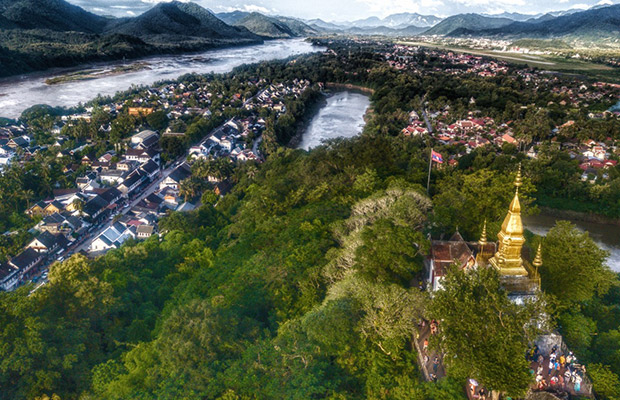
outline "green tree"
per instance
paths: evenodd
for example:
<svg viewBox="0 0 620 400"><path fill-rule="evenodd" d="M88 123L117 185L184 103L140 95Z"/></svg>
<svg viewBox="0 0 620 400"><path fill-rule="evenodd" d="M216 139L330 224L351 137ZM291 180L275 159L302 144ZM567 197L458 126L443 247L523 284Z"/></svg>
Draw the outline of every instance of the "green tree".
<svg viewBox="0 0 620 400"><path fill-rule="evenodd" d="M600 364L591 364L588 368L588 372L592 380L593 387L596 394L607 400L620 400L620 378L610 370L608 366Z"/></svg>
<svg viewBox="0 0 620 400"><path fill-rule="evenodd" d="M543 288L547 293L552 295L560 301L560 305L568 307L573 303L589 300L596 293L603 294L607 292L616 279L613 273L606 264L607 252L598 248L587 232L582 232L569 222L565 221L558 221L554 227L548 232L543 243L543 265L540 270Z"/></svg>
<svg viewBox="0 0 620 400"><path fill-rule="evenodd" d="M372 225L365 228L361 233L362 245L357 249L356 254L358 269L365 275L372 279L387 282L398 282L405 284L411 281L416 274L422 270L423 266L419 253L427 250L428 246L423 234L419 231L413 230L409 227L397 225L388 219L380 219Z"/></svg>
<svg viewBox="0 0 620 400"><path fill-rule="evenodd" d="M168 123L168 118L164 110L158 110L147 115L146 120L150 127L154 129L159 131L163 131L166 127Z"/></svg>
<svg viewBox="0 0 620 400"><path fill-rule="evenodd" d="M456 172L446 176L439 182L438 193L433 197L434 207L434 220L445 230L453 231L457 229L468 238L475 239L479 237L482 227L482 222L486 219L489 223L489 232L491 236L498 232L515 192L513 175L488 169L480 169L473 173L467 174ZM527 214L532 213L536 210L531 206L533 199L528 195L535 190L526 176L519 191L519 198L522 211Z"/></svg>
<svg viewBox="0 0 620 400"><path fill-rule="evenodd" d="M444 359L450 376L475 379L487 388L513 396L523 396L532 382L528 364L525 355L529 344L540 333L538 321L541 321L543 313L541 301L526 301L524 305L519 305L509 299L505 290L501 287L498 272L492 268L479 268L471 270L462 270L453 265L448 271L442 283L443 288L434 293L428 315L440 321L438 346L447 355Z"/></svg>

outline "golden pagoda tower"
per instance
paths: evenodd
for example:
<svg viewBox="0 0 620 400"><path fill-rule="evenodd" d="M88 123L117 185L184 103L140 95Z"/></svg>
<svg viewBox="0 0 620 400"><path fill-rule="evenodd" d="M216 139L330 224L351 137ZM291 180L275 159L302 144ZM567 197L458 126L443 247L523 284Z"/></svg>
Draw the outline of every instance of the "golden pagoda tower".
<svg viewBox="0 0 620 400"><path fill-rule="evenodd" d="M532 264L535 268L535 274L534 278L537 280L539 287L540 285L540 279L539 270L542 265L543 265L542 254L542 243L539 243L539 244L535 258L532 263Z"/></svg>
<svg viewBox="0 0 620 400"><path fill-rule="evenodd" d="M523 260L521 256L522 247L525 242L523 234L523 226L521 218L521 210L518 193L519 188L522 184L521 177L521 166L520 164L514 184L516 188L514 197L510 205L508 213L504 220L500 233L498 235L498 249L495 255L489 261L490 265L498 269L501 276L523 276L527 277L528 273L523 264Z"/></svg>
<svg viewBox="0 0 620 400"><path fill-rule="evenodd" d="M539 244L535 258L533 262L532 261L532 265L536 267L536 271L537 270L543 265L542 257L541 244L540 242Z"/></svg>
<svg viewBox="0 0 620 400"><path fill-rule="evenodd" d="M486 265L487 261L487 259L485 253L485 249L488 242L487 239L487 233L486 231L487 223L486 219L485 219L480 239L478 242L479 248L478 254L476 256L476 262L479 266L482 265Z"/></svg>

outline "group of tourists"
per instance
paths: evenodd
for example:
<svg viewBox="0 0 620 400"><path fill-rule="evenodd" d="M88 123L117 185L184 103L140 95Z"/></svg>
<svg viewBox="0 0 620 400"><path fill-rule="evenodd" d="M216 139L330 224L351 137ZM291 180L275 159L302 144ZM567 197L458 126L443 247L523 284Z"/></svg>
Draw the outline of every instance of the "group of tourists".
<svg viewBox="0 0 620 400"><path fill-rule="evenodd" d="M441 361L438 355L435 355L432 360L432 363L428 369L430 379L433 381L437 381L438 377L438 372L440 367ZM438 321L434 320L434 319L429 322L421 318L419 325L421 332L428 323L430 330L430 336L434 335L438 333ZM430 361L429 346L429 339L428 337L423 340L422 345L422 349L423 361L424 365L428 366Z"/></svg>
<svg viewBox="0 0 620 400"><path fill-rule="evenodd" d="M558 350L557 346L553 346L547 358L541 354L538 346L534 346L530 351L529 357L532 362L532 368L530 371L535 377L537 389L542 390L553 389L567 391L571 389L578 394L581 390L581 386L585 372L585 366L578 363L575 355L571 352L565 355Z"/></svg>

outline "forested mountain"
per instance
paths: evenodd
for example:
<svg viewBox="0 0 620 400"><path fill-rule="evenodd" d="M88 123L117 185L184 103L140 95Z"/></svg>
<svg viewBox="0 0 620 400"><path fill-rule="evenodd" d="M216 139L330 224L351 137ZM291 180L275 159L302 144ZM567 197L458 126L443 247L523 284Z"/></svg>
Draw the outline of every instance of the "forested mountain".
<svg viewBox="0 0 620 400"><path fill-rule="evenodd" d="M508 25L514 22L513 20L506 18L501 18L487 17L477 14L470 13L468 14L461 14L449 17L424 32L425 35L447 35L459 29L478 30L494 28L497 28Z"/></svg>
<svg viewBox="0 0 620 400"><path fill-rule="evenodd" d="M242 11L238 10L230 12L220 13L215 14L217 17L226 23L230 25L233 25L240 20L250 14L249 12Z"/></svg>
<svg viewBox="0 0 620 400"><path fill-rule="evenodd" d="M280 16L276 16L275 18L281 23L286 25L296 36L310 36L318 34L320 30L310 26L296 18L292 18Z"/></svg>
<svg viewBox="0 0 620 400"><path fill-rule="evenodd" d="M286 35L301 36L305 36L316 35L322 29L318 26L313 27L299 19L281 16L275 16L271 17L258 13L252 13L237 10L237 11L216 14L217 17L228 24L246 27L255 33L266 38L279 37L291 37Z"/></svg>
<svg viewBox="0 0 620 400"><path fill-rule="evenodd" d="M243 27L255 34L264 38L289 38L299 36L291 27L275 18L266 16L262 14L254 12L247 15L236 22L234 26Z"/></svg>
<svg viewBox="0 0 620 400"><path fill-rule="evenodd" d="M100 33L105 27L109 20L107 18L90 13L79 7L71 4L63 0L0 0L0 28L5 29L19 28L24 29L47 29L57 31L75 31L91 33Z"/></svg>
<svg viewBox="0 0 620 400"><path fill-rule="evenodd" d="M147 37L151 35L166 35L189 36L217 39L256 39L256 37L245 29L228 25L206 9L194 3L175 2L168 3L160 3L138 17L113 21L105 28L106 33L118 33L140 37Z"/></svg>

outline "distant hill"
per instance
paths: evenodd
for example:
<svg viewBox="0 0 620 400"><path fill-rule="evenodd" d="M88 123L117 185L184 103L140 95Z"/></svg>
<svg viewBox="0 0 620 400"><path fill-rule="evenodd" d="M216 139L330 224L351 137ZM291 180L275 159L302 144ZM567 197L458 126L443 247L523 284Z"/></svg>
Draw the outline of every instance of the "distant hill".
<svg viewBox="0 0 620 400"><path fill-rule="evenodd" d="M315 28L331 31L333 32L342 30L346 27L333 23L327 22L321 19L312 19L310 20L305 20L306 23L310 26L317 27Z"/></svg>
<svg viewBox="0 0 620 400"><path fill-rule="evenodd" d="M256 36L245 29L228 25L206 9L194 3L184 3L175 1L168 3L160 3L141 15L133 18L122 19L111 22L106 29L106 33L117 33L144 38L152 35L185 36L213 39L256 39Z"/></svg>
<svg viewBox="0 0 620 400"><path fill-rule="evenodd" d="M501 27L489 29L471 29L467 31L455 32L459 34L520 38L553 38L558 37L587 38L592 39L609 37L620 38L620 4L604 7L599 7L588 10L552 18L547 16L542 19L524 22L517 22Z"/></svg>
<svg viewBox="0 0 620 400"><path fill-rule="evenodd" d="M288 25L275 18L266 16L256 12L254 12L247 15L235 23L235 26L245 28L251 32L263 38L273 39L278 38L290 38L298 36Z"/></svg>
<svg viewBox="0 0 620 400"><path fill-rule="evenodd" d="M423 15L415 13L401 13L397 14L393 14L383 19L380 24L391 28L402 28L411 26L420 27L431 27L437 24L442 21L442 18L432 15Z"/></svg>
<svg viewBox="0 0 620 400"><path fill-rule="evenodd" d="M399 28L397 29L384 26L380 26L378 27L354 28L350 28L345 31L347 33L361 35L370 35L393 36L414 36L420 34L428 28L422 27L410 26L403 28Z"/></svg>
<svg viewBox="0 0 620 400"><path fill-rule="evenodd" d="M322 29L318 29L307 24L297 19L288 17L276 16L275 19L284 24L297 36L310 36L318 34Z"/></svg>
<svg viewBox="0 0 620 400"><path fill-rule="evenodd" d="M382 19L375 16L358 20L333 23L329 23L319 19L305 21L311 24L333 31L352 29L360 29L365 30L369 28L381 28L400 29L412 27L416 27L420 28L433 26L442 21L442 18L432 15L423 15L415 13L400 13L390 15Z"/></svg>
<svg viewBox="0 0 620 400"><path fill-rule="evenodd" d="M448 35L457 30L461 31L466 30L471 31L498 28L512 24L514 21L507 18L498 18L488 17L477 14L473 14L460 14L447 18L431 28L425 31L423 35Z"/></svg>
<svg viewBox="0 0 620 400"><path fill-rule="evenodd" d="M232 25L245 26L244 24L253 24L264 27L260 29L256 28L258 32L270 32L279 36L272 36L260 35L264 37L286 37L288 30L295 36L308 36L315 35L325 29L319 26L311 26L311 24L295 18L279 16L271 17L258 13L253 13L236 10L238 11L216 14L217 17L228 24ZM277 27L267 27L271 24L279 25ZM239 22L247 17L246 22ZM255 21L250 23L251 19Z"/></svg>
<svg viewBox="0 0 620 400"><path fill-rule="evenodd" d="M47 29L55 31L74 31L92 33L100 33L110 20L107 18L93 14L79 7L62 0L0 0L0 28L7 29L13 29L17 28L26 29Z"/></svg>
<svg viewBox="0 0 620 400"><path fill-rule="evenodd" d="M487 17L496 18L506 18L510 19L514 21L525 21L540 17L542 15L538 14L534 15L530 14L525 14L513 12L502 12L504 13L496 14L480 14Z"/></svg>
<svg viewBox="0 0 620 400"><path fill-rule="evenodd" d="M216 16L217 17L226 23L230 25L233 25L240 20L250 14L249 12L242 11L238 10L230 12L220 13L215 14Z"/></svg>

